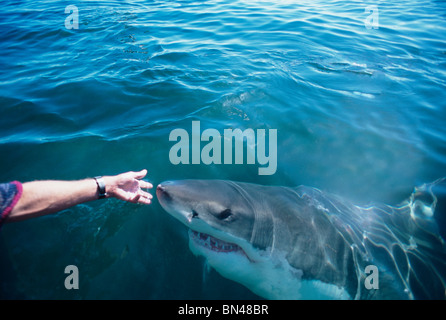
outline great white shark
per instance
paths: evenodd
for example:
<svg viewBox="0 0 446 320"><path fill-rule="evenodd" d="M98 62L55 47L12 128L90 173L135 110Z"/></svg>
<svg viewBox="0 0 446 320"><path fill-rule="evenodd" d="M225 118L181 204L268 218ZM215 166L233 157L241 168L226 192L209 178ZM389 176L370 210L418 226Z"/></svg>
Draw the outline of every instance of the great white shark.
<svg viewBox="0 0 446 320"><path fill-rule="evenodd" d="M446 299L446 247L433 217L437 199L426 184L422 196L431 196L429 205L419 199L422 189L417 189L406 202L397 207L384 205L365 207L355 205L339 197L311 187L303 186L295 187L267 186L223 180L180 180L163 182L157 186L157 196L163 208L189 228L189 247L194 254L204 256L209 264L223 276L242 284L258 295L268 299ZM366 266L373 266L377 272L375 280L380 285L371 289L365 285L368 275Z"/></svg>

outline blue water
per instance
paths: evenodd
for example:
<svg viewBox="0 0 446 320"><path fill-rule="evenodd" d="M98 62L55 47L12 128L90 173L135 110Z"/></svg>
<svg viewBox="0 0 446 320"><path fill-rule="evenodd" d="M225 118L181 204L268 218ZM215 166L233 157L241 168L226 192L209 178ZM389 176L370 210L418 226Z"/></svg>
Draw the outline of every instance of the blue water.
<svg viewBox="0 0 446 320"><path fill-rule="evenodd" d="M306 185L337 194L358 204L381 203L396 205L408 197L416 186L446 176L446 3L442 1L347 1L343 0L285 1L224 0L206 1L1 1L0 17L0 180L74 179L148 168L150 181L155 184L168 179L199 178L228 179L274 185ZM252 299L259 298L243 287L220 276L189 251L185 228L164 212L156 200L148 207L111 200L84 204L54 215L4 226L0 234L1 258L0 289L2 298L51 299ZM258 176L258 165L173 165L169 160L170 131L180 128L190 131L193 120L200 121L202 129L213 128L222 132L227 128L277 129L277 170L274 175ZM65 290L66 265L78 265L80 276L80 290ZM66 29L64 8L75 4L79 10L79 29ZM370 14L364 10L374 4L379 12L378 29L368 28L364 22Z"/></svg>

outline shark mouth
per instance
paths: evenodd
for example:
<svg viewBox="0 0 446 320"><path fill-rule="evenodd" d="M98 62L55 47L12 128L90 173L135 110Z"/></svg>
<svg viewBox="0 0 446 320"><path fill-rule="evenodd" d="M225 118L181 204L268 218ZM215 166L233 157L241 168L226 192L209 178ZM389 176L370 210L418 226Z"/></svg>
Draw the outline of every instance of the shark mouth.
<svg viewBox="0 0 446 320"><path fill-rule="evenodd" d="M208 234L202 233L189 229L189 235L192 240L197 244L201 246L216 252L221 252L226 253L233 252L237 252L245 254L242 248L236 244L227 242L214 237Z"/></svg>

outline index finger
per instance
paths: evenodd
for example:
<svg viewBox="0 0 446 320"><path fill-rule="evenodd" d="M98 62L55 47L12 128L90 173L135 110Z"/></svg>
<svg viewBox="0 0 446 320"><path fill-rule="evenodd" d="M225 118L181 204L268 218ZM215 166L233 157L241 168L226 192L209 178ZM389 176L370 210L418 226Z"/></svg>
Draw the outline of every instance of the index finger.
<svg viewBox="0 0 446 320"><path fill-rule="evenodd" d="M138 180L140 188L148 189L153 188L153 185L150 183L146 181L142 180Z"/></svg>

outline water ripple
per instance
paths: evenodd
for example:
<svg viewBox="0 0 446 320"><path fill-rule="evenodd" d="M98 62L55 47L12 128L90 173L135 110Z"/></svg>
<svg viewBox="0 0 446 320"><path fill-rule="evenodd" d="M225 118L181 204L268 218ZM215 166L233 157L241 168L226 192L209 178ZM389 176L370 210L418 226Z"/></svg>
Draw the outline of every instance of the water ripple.
<svg viewBox="0 0 446 320"><path fill-rule="evenodd" d="M68 178L107 169L111 172L150 165L154 179L208 177L250 181L268 184L311 185L344 196L355 202L366 203L370 200L393 204L398 203L417 185L446 175L446 6L443 1L427 0L418 1L304 0L260 1L256 0L164 1L112 0L79 2L79 29L65 29L65 2L25 0L4 2L0 14L0 149L4 180L14 178L17 172L27 179L53 177L56 173ZM169 161L169 133L176 128L190 129L191 120L201 120L203 127L213 127L221 132L226 128L274 128L278 130L278 171L273 177L252 177L246 167L228 166L173 166ZM395 244L389 253L407 260L400 272L403 279L420 266L419 256L401 256L402 244ZM368 5L376 5L379 10L379 29L367 29L364 22L368 15L365 10ZM99 154L107 158L108 166L91 160ZM385 233L369 239L379 245Z"/></svg>

